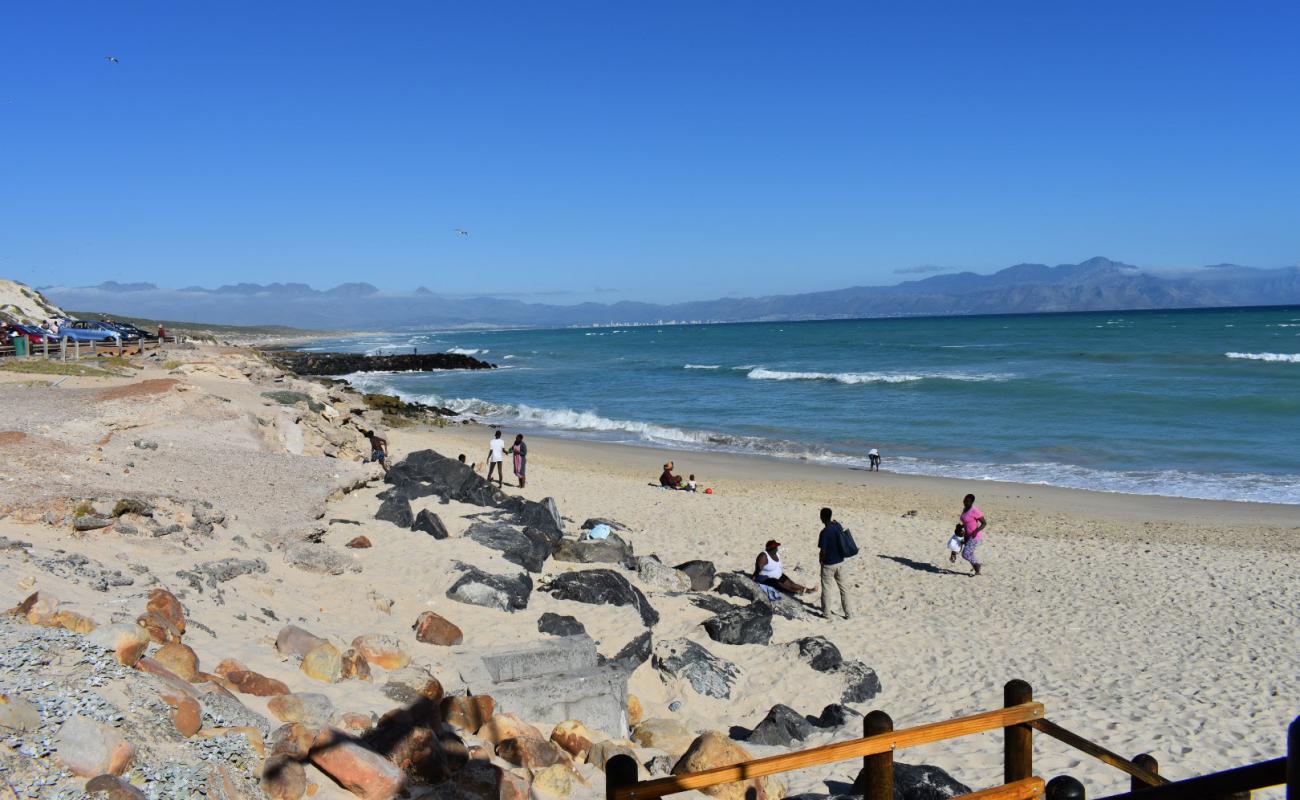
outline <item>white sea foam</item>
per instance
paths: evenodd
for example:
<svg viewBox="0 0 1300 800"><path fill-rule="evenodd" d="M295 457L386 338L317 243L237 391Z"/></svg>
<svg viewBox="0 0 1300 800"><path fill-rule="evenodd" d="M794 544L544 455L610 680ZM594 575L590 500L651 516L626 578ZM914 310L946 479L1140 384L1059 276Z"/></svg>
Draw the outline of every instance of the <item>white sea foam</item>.
<svg viewBox="0 0 1300 800"><path fill-rule="evenodd" d="M1224 355L1231 359L1241 359L1271 362L1300 363L1300 353L1294 353L1290 354L1282 353L1252 353L1228 352Z"/></svg>
<svg viewBox="0 0 1300 800"><path fill-rule="evenodd" d="M996 374L945 373L907 373L861 372L828 373L824 372L780 371L759 367L751 370L747 377L754 380L792 381L798 380L829 381L846 384L891 383L903 383L920 381L930 379L940 379L966 381L996 381L1007 380L1009 376Z"/></svg>
<svg viewBox="0 0 1300 800"><path fill-rule="evenodd" d="M487 349L467 348L462 348L452 347L447 352L451 354L457 354L471 356L488 353L491 351Z"/></svg>
<svg viewBox="0 0 1300 800"><path fill-rule="evenodd" d="M721 365L713 365L691 364L684 364L684 369L701 370L714 370L719 369Z"/></svg>

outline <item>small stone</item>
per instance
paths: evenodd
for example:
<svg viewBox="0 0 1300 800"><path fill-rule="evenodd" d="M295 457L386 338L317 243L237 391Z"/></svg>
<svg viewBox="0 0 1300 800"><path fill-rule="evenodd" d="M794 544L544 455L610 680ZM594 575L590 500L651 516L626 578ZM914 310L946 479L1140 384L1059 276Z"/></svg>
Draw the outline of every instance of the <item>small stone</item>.
<svg viewBox="0 0 1300 800"><path fill-rule="evenodd" d="M345 730L363 732L372 729L375 725L375 717L371 714L356 712L346 712L337 716L336 720L339 727Z"/></svg>
<svg viewBox="0 0 1300 800"><path fill-rule="evenodd" d="M64 722L54 739L56 761L75 775L85 778L92 778L102 774L121 775L131 765L135 754L134 749L116 730L83 716L76 716Z"/></svg>
<svg viewBox="0 0 1300 800"><path fill-rule="evenodd" d="M193 681L198 673L199 664L197 656L190 647L180 642L173 642L158 649L153 655L153 659L186 681Z"/></svg>
<svg viewBox="0 0 1300 800"><path fill-rule="evenodd" d="M300 668L303 673L316 680L328 683L338 683L342 678L342 661L341 654L335 646L328 642L324 642L311 650L304 656Z"/></svg>
<svg viewBox="0 0 1300 800"><path fill-rule="evenodd" d="M497 745L496 754L512 764L535 770L559 763L567 762L569 758L568 754L554 742L524 737L504 740Z"/></svg>
<svg viewBox="0 0 1300 800"><path fill-rule="evenodd" d="M90 779L85 785L84 790L87 795L98 800L148 800L148 796L143 792L117 776L109 774L103 774ZM0 798L4 797L3 793L0 793Z"/></svg>
<svg viewBox="0 0 1300 800"><path fill-rule="evenodd" d="M537 624L538 632L558 636L570 636L586 634L586 630L582 623L572 616L568 615L561 615L550 612L545 612L540 617Z"/></svg>
<svg viewBox="0 0 1300 800"><path fill-rule="evenodd" d="M405 775L398 767L383 756L364 747L343 733L327 730L318 735L310 753L310 759L314 765L343 787L364 800L389 800L405 788Z"/></svg>
<svg viewBox="0 0 1300 800"><path fill-rule="evenodd" d="M278 632L275 646L278 653L285 656L294 656L303 657L314 648L321 644L326 643L327 640L317 636L304 629L294 625L287 625Z"/></svg>
<svg viewBox="0 0 1300 800"><path fill-rule="evenodd" d="M233 670L224 675L239 692L256 696L267 697L291 693L287 685L280 681L250 670Z"/></svg>
<svg viewBox="0 0 1300 800"><path fill-rule="evenodd" d="M372 676L368 661L357 650L349 648L341 655L341 679L345 680L352 679L367 681L372 681Z"/></svg>
<svg viewBox="0 0 1300 800"><path fill-rule="evenodd" d="M186 612L184 607L174 594L164 588L155 588L150 592L146 607L146 612L156 612L169 621L182 635L186 630Z"/></svg>
<svg viewBox="0 0 1300 800"><path fill-rule="evenodd" d="M106 528L113 524L114 520L111 516L93 515L81 515L74 518L73 525L74 529L82 532Z"/></svg>
<svg viewBox="0 0 1300 800"><path fill-rule="evenodd" d="M365 535L359 535L346 543L345 547L353 549L364 549L373 547L371 542Z"/></svg>
<svg viewBox="0 0 1300 800"><path fill-rule="evenodd" d="M87 636L92 643L114 651L119 662L126 666L133 666L144 654L151 640L148 633L140 626L130 623L115 623L98 628Z"/></svg>
<svg viewBox="0 0 1300 800"><path fill-rule="evenodd" d="M554 727L549 739L576 759L585 760L593 745L593 735L580 720L567 720L559 723Z"/></svg>
<svg viewBox="0 0 1300 800"><path fill-rule="evenodd" d="M507 739L514 738L530 738L540 740L545 739L538 729L522 720L514 714L496 714L477 731L477 736L496 745Z"/></svg>
<svg viewBox="0 0 1300 800"><path fill-rule="evenodd" d="M281 726L271 733L271 755L285 755L298 760L305 759L310 751L315 737L315 731L300 723L290 723Z"/></svg>
<svg viewBox="0 0 1300 800"><path fill-rule="evenodd" d="M352 643L352 647L359 651L372 666L378 666L387 670L398 670L410 664L410 655L404 651L400 640L393 636L378 634L367 634L356 637Z"/></svg>
<svg viewBox="0 0 1300 800"><path fill-rule="evenodd" d="M239 671L248 671L248 668L241 662L235 659L227 658L219 662L213 671L217 675L228 678L229 673Z"/></svg>
<svg viewBox="0 0 1300 800"><path fill-rule="evenodd" d="M443 617L431 611L425 611L420 614L413 627L417 640L423 643L444 646L452 646L462 644L463 640L463 634L460 628Z"/></svg>
<svg viewBox="0 0 1300 800"><path fill-rule="evenodd" d="M261 778L261 787L271 800L300 800L307 791L307 781L305 769L301 763L284 755L273 755L264 762Z"/></svg>
<svg viewBox="0 0 1300 800"><path fill-rule="evenodd" d="M547 800L551 798L568 798L574 796L579 788L584 785L582 779L570 765L563 763L556 763L541 770L534 774L531 786L532 797Z"/></svg>
<svg viewBox="0 0 1300 800"><path fill-rule="evenodd" d="M30 703L20 698L0 694L0 727L20 731L34 731L40 727L41 721L38 709Z"/></svg>
<svg viewBox="0 0 1300 800"><path fill-rule="evenodd" d="M686 726L677 720L668 718L653 718L642 721L633 731L631 739L642 747L658 749L676 758L681 756L690 746L696 737Z"/></svg>
<svg viewBox="0 0 1300 800"><path fill-rule="evenodd" d="M93 620L79 613L69 610L60 610L55 613L52 621L54 627L62 628L76 633L87 634L93 631L97 626Z"/></svg>
<svg viewBox="0 0 1300 800"><path fill-rule="evenodd" d="M183 634L171 621L156 611L148 611L137 618L136 623L146 631L154 643L164 644L180 641Z"/></svg>
<svg viewBox="0 0 1300 800"><path fill-rule="evenodd" d="M315 693L292 693L271 698L267 706L270 713L283 723L301 723L310 727L319 728L327 726L334 712L333 704L326 695Z"/></svg>
<svg viewBox="0 0 1300 800"><path fill-rule="evenodd" d="M450 724L464 731L475 732L485 725L493 717L495 710L495 703L491 695L455 695L441 699L440 708L443 719Z"/></svg>
<svg viewBox="0 0 1300 800"><path fill-rule="evenodd" d="M186 738L196 735L202 726L202 709L198 702L191 698L181 698L175 712L174 721L177 731Z"/></svg>
<svg viewBox="0 0 1300 800"><path fill-rule="evenodd" d="M9 611L9 613L26 618L28 623L35 625L51 626L59 604L59 599L48 592L38 591L28 596L17 606Z"/></svg>

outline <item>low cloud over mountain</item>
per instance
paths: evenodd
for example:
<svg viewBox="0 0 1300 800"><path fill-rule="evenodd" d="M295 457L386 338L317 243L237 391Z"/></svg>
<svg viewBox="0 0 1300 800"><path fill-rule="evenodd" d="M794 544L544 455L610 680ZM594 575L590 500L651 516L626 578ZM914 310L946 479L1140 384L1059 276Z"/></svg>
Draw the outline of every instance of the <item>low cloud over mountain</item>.
<svg viewBox="0 0 1300 800"><path fill-rule="evenodd" d="M301 283L239 284L206 288L164 289L151 284L109 282L93 287L46 287L44 291L65 308L101 311L124 315L230 324L277 324L326 329L379 329L481 325L555 326L613 323L644 323L662 320L717 321L787 320L985 313L1011 313L1300 304L1300 267L1264 269L1225 265L1173 271L1149 271L1100 257L1072 265L1019 264L989 275L966 272L931 276L890 286L864 286L805 294L729 298L665 305L631 302L564 305L525 302L517 299L447 296L423 287L410 292L385 292L367 283L348 283L323 291Z"/></svg>

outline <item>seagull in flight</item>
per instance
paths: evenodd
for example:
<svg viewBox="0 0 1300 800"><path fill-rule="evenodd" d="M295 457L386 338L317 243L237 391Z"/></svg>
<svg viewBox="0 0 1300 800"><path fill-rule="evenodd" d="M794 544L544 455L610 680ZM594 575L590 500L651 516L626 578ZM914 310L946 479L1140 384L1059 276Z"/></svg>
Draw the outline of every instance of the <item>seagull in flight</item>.
<svg viewBox="0 0 1300 800"><path fill-rule="evenodd" d="M457 234L461 236L469 236L469 231L465 229L459 228L455 228L454 231Z"/></svg>
<svg viewBox="0 0 1300 800"><path fill-rule="evenodd" d="M109 55L104 58L111 63L120 63L120 59L116 56Z"/></svg>

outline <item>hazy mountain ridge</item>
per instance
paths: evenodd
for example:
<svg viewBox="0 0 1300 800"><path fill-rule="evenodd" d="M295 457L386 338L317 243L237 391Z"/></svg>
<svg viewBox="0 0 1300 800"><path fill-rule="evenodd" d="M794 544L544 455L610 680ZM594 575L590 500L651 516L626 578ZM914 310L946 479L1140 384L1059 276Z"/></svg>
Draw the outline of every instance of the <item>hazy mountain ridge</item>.
<svg viewBox="0 0 1300 800"><path fill-rule="evenodd" d="M691 320L720 322L989 313L1017 313L1300 304L1300 267L1262 269L1223 264L1188 270L1156 272L1103 258L1094 258L1075 265L1018 264L988 275L966 272L934 275L889 286L862 286L810 293L719 299L662 305L629 301L606 304L590 302L564 306L489 297L446 297L422 287L409 293L384 292L369 283L346 283L323 291L301 283L233 284L216 288L163 289L151 284L107 282L96 287L47 287L44 291L66 307L89 308L141 316L199 319L215 323L244 324L274 323L317 328L404 328L469 325L553 326Z"/></svg>

